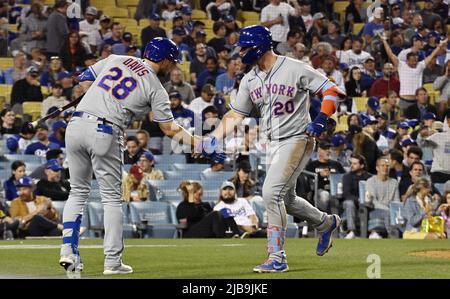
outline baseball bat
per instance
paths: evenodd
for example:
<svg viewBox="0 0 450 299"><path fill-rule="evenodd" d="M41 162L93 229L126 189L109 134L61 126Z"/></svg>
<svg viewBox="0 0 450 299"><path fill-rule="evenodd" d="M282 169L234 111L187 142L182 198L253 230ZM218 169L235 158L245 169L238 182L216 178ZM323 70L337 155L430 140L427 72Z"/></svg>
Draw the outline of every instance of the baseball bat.
<svg viewBox="0 0 450 299"><path fill-rule="evenodd" d="M53 112L35 121L30 123L30 125L34 128L41 122L45 122L46 120L51 119L56 117L62 112L68 109L77 105L82 99L84 95L84 94L62 107L59 108Z"/></svg>

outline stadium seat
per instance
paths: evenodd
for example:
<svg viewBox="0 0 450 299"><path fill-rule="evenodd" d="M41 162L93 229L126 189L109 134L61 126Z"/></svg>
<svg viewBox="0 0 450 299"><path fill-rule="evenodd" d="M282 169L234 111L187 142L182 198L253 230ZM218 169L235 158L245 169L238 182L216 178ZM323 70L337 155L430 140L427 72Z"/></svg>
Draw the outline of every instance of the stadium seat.
<svg viewBox="0 0 450 299"><path fill-rule="evenodd" d="M110 0L90 0L90 5L96 7L98 9L103 11L104 8L112 5ZM111 17L110 14L109 16Z"/></svg>
<svg viewBox="0 0 450 299"><path fill-rule="evenodd" d="M145 202L133 202L129 203L130 209L131 222L142 230L143 236L149 238L149 237L158 238L177 238L177 226L174 218L173 220L170 204L166 202L155 202L147 201Z"/></svg>
<svg viewBox="0 0 450 299"><path fill-rule="evenodd" d="M129 18L128 11L126 8L115 7L107 6L102 9L104 14L114 18Z"/></svg>
<svg viewBox="0 0 450 299"><path fill-rule="evenodd" d="M52 204L53 206L57 211L59 215L59 219L61 223L62 221L62 217L64 208L66 201L52 201Z"/></svg>
<svg viewBox="0 0 450 299"><path fill-rule="evenodd" d="M200 172L210 167L209 166L208 164L189 164L175 163L173 164L172 165L172 170L177 171L187 171L196 172L194 171Z"/></svg>
<svg viewBox="0 0 450 299"><path fill-rule="evenodd" d="M31 116L33 121L34 121L40 118L41 116L42 106L42 102L23 102L22 106L23 108L23 114L27 114Z"/></svg>
<svg viewBox="0 0 450 299"><path fill-rule="evenodd" d="M178 191L178 187L181 181L177 179L173 180L168 179L166 180L148 180L147 182L149 189L149 196L151 201L159 201L163 200L166 196L171 197L180 196L180 193Z"/></svg>
<svg viewBox="0 0 450 299"><path fill-rule="evenodd" d="M180 180L178 181L187 180L195 180L200 181L201 177L200 176L200 172L196 171L177 171L172 170L164 172L164 177L169 180Z"/></svg>
<svg viewBox="0 0 450 299"><path fill-rule="evenodd" d="M368 97L353 97L352 100L353 104L352 105L352 112L365 112L367 109L367 105Z"/></svg>
<svg viewBox="0 0 450 299"><path fill-rule="evenodd" d="M335 132L344 132L348 130L348 125L347 121L348 119L348 115L344 114L340 116L337 122L337 123L336 127Z"/></svg>
<svg viewBox="0 0 450 299"><path fill-rule="evenodd" d="M234 173L235 172L229 171L221 171L219 172L215 172L201 173L201 181L206 181L213 180L222 181L222 182L229 179L233 177Z"/></svg>
<svg viewBox="0 0 450 299"><path fill-rule="evenodd" d="M345 19L345 11L348 5L349 5L349 1L335 1L333 5L333 12L339 14L339 17L342 25Z"/></svg>
<svg viewBox="0 0 450 299"><path fill-rule="evenodd" d="M156 164L163 163L173 164L174 163L186 163L186 156L181 154L177 155L173 154L175 155L154 155Z"/></svg>
<svg viewBox="0 0 450 299"><path fill-rule="evenodd" d="M224 181L225 180L219 179L208 179L206 180L201 180L201 182L202 186L206 189L215 190L219 190L221 186ZM225 179L227 180L231 178L232 177Z"/></svg>
<svg viewBox="0 0 450 299"><path fill-rule="evenodd" d="M361 238L367 238L368 232L368 210L366 206L364 205L366 188L366 181L360 181L359 184L359 209L360 229L360 234Z"/></svg>
<svg viewBox="0 0 450 299"><path fill-rule="evenodd" d="M116 0L117 6L126 8L127 7L132 6L137 7L139 3L139 0Z"/></svg>
<svg viewBox="0 0 450 299"><path fill-rule="evenodd" d="M244 21L260 21L260 14L256 12L250 11L242 11L238 14L238 18Z"/></svg>
<svg viewBox="0 0 450 299"><path fill-rule="evenodd" d="M1 57L0 60L0 69L3 70L9 69L9 68L13 67L13 58L11 57ZM12 88L12 85L11 86Z"/></svg>
<svg viewBox="0 0 450 299"><path fill-rule="evenodd" d="M404 203L402 202L391 202L389 206L390 210L390 222L391 226L401 229L405 228L404 227L405 222L404 215L405 217L404 208Z"/></svg>
<svg viewBox="0 0 450 299"><path fill-rule="evenodd" d="M99 202L88 202L87 207L88 212L89 216L89 229L94 231L94 237L103 237L104 233L104 215L103 204ZM136 231L135 226L131 223L129 215L129 210L128 203L122 203L123 223L123 227L124 237L129 238L134 236Z"/></svg>
<svg viewBox="0 0 450 299"><path fill-rule="evenodd" d="M127 10L128 8L128 13L130 18L134 18L135 15L137 10L137 7L128 7ZM147 22L146 25L148 25Z"/></svg>
<svg viewBox="0 0 450 299"><path fill-rule="evenodd" d="M188 61L186 61L182 63L184 64L179 65L180 70L182 71L183 77L184 80L189 81L190 79L190 62Z"/></svg>
<svg viewBox="0 0 450 299"><path fill-rule="evenodd" d="M202 20L203 23L205 23L205 30L211 30L213 29L213 25L215 21L208 19L206 20Z"/></svg>
<svg viewBox="0 0 450 299"><path fill-rule="evenodd" d="M337 195L338 184L341 183L342 183L343 175L345 174L339 173L331 173L330 176L330 195L334 197L337 197L338 193Z"/></svg>
<svg viewBox="0 0 450 299"><path fill-rule="evenodd" d="M138 27L137 21L135 19L131 18L114 18L114 22L118 22L123 26L125 27L125 31L129 31L128 29L131 27ZM140 29L139 27L139 31L140 33Z"/></svg>
<svg viewBox="0 0 450 299"><path fill-rule="evenodd" d="M33 155L29 155L13 154L6 154L5 157L8 161L12 161L21 160L27 164L29 163L34 164L42 164L46 162L44 157L41 157Z"/></svg>
<svg viewBox="0 0 450 299"><path fill-rule="evenodd" d="M420 9L423 9L424 7L424 5L425 1L419 1L417 2L416 2Z"/></svg>
<svg viewBox="0 0 450 299"><path fill-rule="evenodd" d="M26 163L26 175L30 175L31 173L42 165L41 163Z"/></svg>
<svg viewBox="0 0 450 299"><path fill-rule="evenodd" d="M192 12L192 19L195 20L206 20L208 19L206 13L204 11L197 9L193 9Z"/></svg>
<svg viewBox="0 0 450 299"><path fill-rule="evenodd" d="M252 25L256 25L260 24L260 21L258 20L246 20L248 21L244 21L242 24L243 27L251 26Z"/></svg>
<svg viewBox="0 0 450 299"><path fill-rule="evenodd" d="M444 195L445 191L444 188L445 184L443 183L435 183L434 186L439 192L442 195Z"/></svg>
<svg viewBox="0 0 450 299"><path fill-rule="evenodd" d="M361 31L365 24L366 23L354 23L353 25L352 32L354 35L358 35L360 31Z"/></svg>

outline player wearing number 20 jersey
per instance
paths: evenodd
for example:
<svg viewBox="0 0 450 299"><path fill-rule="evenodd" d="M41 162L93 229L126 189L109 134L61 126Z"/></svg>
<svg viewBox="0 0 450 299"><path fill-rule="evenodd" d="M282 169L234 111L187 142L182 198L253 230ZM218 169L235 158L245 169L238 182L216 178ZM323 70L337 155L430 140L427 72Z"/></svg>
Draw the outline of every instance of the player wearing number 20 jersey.
<svg viewBox="0 0 450 299"><path fill-rule="evenodd" d="M112 55L88 68L95 77L95 80L76 109L99 117L107 119L120 127L125 128L133 117L139 117L147 114L153 110L155 122L165 122L173 119L167 92L150 66L138 58L127 56Z"/></svg>

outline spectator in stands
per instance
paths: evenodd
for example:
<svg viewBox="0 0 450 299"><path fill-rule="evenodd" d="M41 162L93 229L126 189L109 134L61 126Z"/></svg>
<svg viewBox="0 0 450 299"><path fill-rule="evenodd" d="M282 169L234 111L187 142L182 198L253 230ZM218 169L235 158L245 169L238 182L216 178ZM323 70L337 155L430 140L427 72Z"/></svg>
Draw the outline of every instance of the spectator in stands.
<svg viewBox="0 0 450 299"><path fill-rule="evenodd" d="M142 52L143 52L148 42L150 42L153 38L158 37L166 37L166 33L164 29L160 27L160 22L161 18L159 14L155 13L150 14L149 22L149 26L146 27L142 29L141 34L141 38Z"/></svg>
<svg viewBox="0 0 450 299"><path fill-rule="evenodd" d="M368 116L375 116L380 107L380 103L379 98L371 96L373 97L369 97L367 103L367 110L365 114Z"/></svg>
<svg viewBox="0 0 450 299"><path fill-rule="evenodd" d="M341 72L335 69L334 59L330 56L325 56L322 60L321 68L317 69L318 71L324 75L331 81L335 83L341 90L346 91L345 82Z"/></svg>
<svg viewBox="0 0 450 299"><path fill-rule="evenodd" d="M361 122L358 114L354 113L349 115L347 120L347 124L350 130L350 126L352 125L357 126L361 126Z"/></svg>
<svg viewBox="0 0 450 299"><path fill-rule="evenodd" d="M86 7L84 20L79 22L79 25L80 29L79 33L81 37L87 37L94 32L100 29L100 22L97 18L98 14L97 8L93 6Z"/></svg>
<svg viewBox="0 0 450 299"><path fill-rule="evenodd" d="M402 152L396 149L390 149L389 151L390 169L389 173L389 177L396 179L399 182L403 180L411 179L410 178L409 167L404 164L403 163L404 156Z"/></svg>
<svg viewBox="0 0 450 299"><path fill-rule="evenodd" d="M342 182L343 188L343 192L342 196L343 202L343 207L345 212L347 216L347 230L348 232L345 238L348 239L352 239L356 237L355 233L356 231L356 212L359 205L359 182L368 180L371 176L366 170L366 162L365 158L361 155L357 154L352 154L350 158L351 167L351 171L343 176Z"/></svg>
<svg viewBox="0 0 450 299"><path fill-rule="evenodd" d="M385 102L381 105L380 111L386 114L387 115L389 124L395 124L399 121L397 120L402 120L403 118L400 107L399 108L398 103L399 99L396 92L392 90L388 91L388 95Z"/></svg>
<svg viewBox="0 0 450 299"><path fill-rule="evenodd" d="M110 57L108 56L112 54L112 45L107 44L103 44L100 48L100 56L99 60L106 59L104 58Z"/></svg>
<svg viewBox="0 0 450 299"><path fill-rule="evenodd" d="M422 121L423 117L424 114L428 112L434 113L435 115L437 114L437 110L434 106L429 104L427 92L426 88L420 87L415 91L415 101L416 105L410 105L405 111L404 116L408 119L416 119L420 121Z"/></svg>
<svg viewBox="0 0 450 299"><path fill-rule="evenodd" d="M202 122L201 135L204 136L214 131L214 129L218 127L220 123L220 117L218 109L214 106L207 106L202 112ZM198 125L196 124L197 128L196 132L198 132Z"/></svg>
<svg viewBox="0 0 450 299"><path fill-rule="evenodd" d="M351 98L354 97L359 97L367 95L367 91L362 88L361 81L361 69L357 66L355 66L350 69L350 75L349 79L345 84L345 89L347 92L347 100L345 101L347 105L347 111L351 111Z"/></svg>
<svg viewBox="0 0 450 299"><path fill-rule="evenodd" d="M46 176L45 169L46 171L47 163L48 161L56 159L59 163L61 167L63 167L64 159L64 155L62 150L60 149L51 149L46 152L45 156L47 162L43 164L36 168L30 175L33 179L40 180L45 178ZM62 180L69 179L69 174L68 169L64 169L61 174L61 178Z"/></svg>
<svg viewBox="0 0 450 299"><path fill-rule="evenodd" d="M410 41L413 36L420 30L420 28L424 27L423 24L423 20L420 14L416 12L417 13L413 13L412 18L411 24L408 27L404 32L403 34L405 38L405 40ZM404 20L407 21L407 18L403 17ZM407 9L404 9L404 14L406 10Z"/></svg>
<svg viewBox="0 0 450 299"><path fill-rule="evenodd" d="M241 234L241 238L252 236L262 236L266 233L260 232L259 225L259 221L257 217L255 212L248 201L244 198L241 198L236 195L236 189L233 183L229 181L225 181L222 185L220 191L220 196L219 201L214 207L214 211L220 211L223 209L229 209L238 227L243 233Z"/></svg>
<svg viewBox="0 0 450 299"><path fill-rule="evenodd" d="M297 6L293 8L290 4L283 2L279 0L270 0L270 4L264 7L261 12L261 25L265 26L271 31L275 50L279 42L287 42L287 34L290 29L288 20L289 16L300 16L300 7L296 1L292 3Z"/></svg>
<svg viewBox="0 0 450 299"><path fill-rule="evenodd" d="M434 214L435 211L432 200L430 196L431 188L431 184L428 179L424 178L420 178L411 186L405 194L406 200L404 208L404 217L406 221L406 226L404 236L404 238L408 238L411 232L419 232L421 229L422 220L430 215Z"/></svg>
<svg viewBox="0 0 450 299"><path fill-rule="evenodd" d="M440 183L444 183L450 180L450 156L448 152L448 148L450 143L450 130L443 132L435 133L426 139L429 145L433 146L433 160L431 170L431 180L433 184ZM446 115L447 123L450 128L450 109L447 109Z"/></svg>
<svg viewBox="0 0 450 299"><path fill-rule="evenodd" d="M291 29L287 34L287 38L286 42L282 42L277 45L276 50L279 54L284 55L288 53L292 53L293 52L293 48L299 41L300 43L300 32L297 30Z"/></svg>
<svg viewBox="0 0 450 299"><path fill-rule="evenodd" d="M382 7L378 7L374 9L372 17L373 17L372 21L369 22L365 24L360 34L365 40L368 44L370 44L375 36L381 32L384 31L384 21L385 17L383 8Z"/></svg>
<svg viewBox="0 0 450 299"><path fill-rule="evenodd" d="M128 174L125 177L122 182L123 198L125 202L138 201L143 201L147 200L149 196L149 192L146 180L144 180L144 175L142 169L137 165L133 165L130 169Z"/></svg>
<svg viewBox="0 0 450 299"><path fill-rule="evenodd" d="M230 34L239 32L240 29L236 22L235 18L231 15L228 15L224 17L224 22L226 26L226 35L227 37L231 35Z"/></svg>
<svg viewBox="0 0 450 299"><path fill-rule="evenodd" d="M437 19L440 19L440 16L437 14L433 12L433 1L431 0L428 0L424 1L424 6L422 10L420 12L421 15L423 20L423 25L428 28L431 28L432 23Z"/></svg>
<svg viewBox="0 0 450 299"><path fill-rule="evenodd" d="M213 30L215 37L214 37L208 42L208 46L212 47L216 52L220 52L218 51L223 48L226 44L226 37L225 39L226 33L226 27L224 22L222 21L215 21L213 25Z"/></svg>
<svg viewBox="0 0 450 299"><path fill-rule="evenodd" d="M409 170L413 162L421 162L422 156L423 156L423 152L420 147L417 146L413 144L409 144L411 145L408 145L403 148L404 156L403 164L408 167Z"/></svg>
<svg viewBox="0 0 450 299"><path fill-rule="evenodd" d="M5 84L9 84L11 85L15 83L15 82L25 78L27 74L27 60L26 56L23 52L19 52L14 56L13 61L13 67L10 68L5 71L4 70Z"/></svg>
<svg viewBox="0 0 450 299"><path fill-rule="evenodd" d="M178 91L184 104L189 105L195 97L193 88L189 83L184 80L183 79L183 75L180 69L178 68L174 68L170 73L170 80L163 85L167 92L174 90Z"/></svg>
<svg viewBox="0 0 450 299"><path fill-rule="evenodd" d="M190 5L183 5L181 10L183 23L183 26L186 32L186 34L190 34L193 28L194 21L192 19L192 9Z"/></svg>
<svg viewBox="0 0 450 299"><path fill-rule="evenodd" d="M350 1L350 4L346 7L345 12L345 16L344 31L347 32L351 32L354 34L357 34L357 32L352 32L353 27L353 24L358 23L364 23L367 17L366 9L363 6L364 1L362 0L353 0L355 1Z"/></svg>
<svg viewBox="0 0 450 299"><path fill-rule="evenodd" d="M58 80L58 76L61 72L65 71L63 67L62 59L58 56L52 56L54 57L50 57L50 62L47 70L43 72L40 78L40 82L41 86L52 87L55 85L57 80Z"/></svg>
<svg viewBox="0 0 450 299"><path fill-rule="evenodd" d="M43 98L39 81L39 71L34 67L29 67L27 70L27 74L25 78L15 82L12 88L11 97L11 102L12 110L19 114L23 114L22 107L22 102L33 101L42 102Z"/></svg>
<svg viewBox="0 0 450 299"><path fill-rule="evenodd" d="M72 30L68 35L61 49L60 56L63 62L63 66L67 71L72 72L82 69L84 69L84 60L88 53L86 49L81 42L79 33Z"/></svg>
<svg viewBox="0 0 450 299"><path fill-rule="evenodd" d="M187 34L187 33L184 27L184 23L182 15L182 13L178 11L177 12L173 19L172 20L172 33L174 29L181 29L183 32L183 36L186 36ZM171 36L170 34L169 37Z"/></svg>
<svg viewBox="0 0 450 299"><path fill-rule="evenodd" d="M69 102L63 94L63 89L61 84L57 83L53 86L51 96L48 97L43 101L42 106L41 114L42 116L47 115L50 108L55 107L60 108L68 104Z"/></svg>
<svg viewBox="0 0 450 299"><path fill-rule="evenodd" d="M435 0L434 3L433 12L434 12L439 15L444 23L444 24L447 23L448 16L449 6L445 1L441 0Z"/></svg>
<svg viewBox="0 0 450 299"><path fill-rule="evenodd" d="M202 90L203 86L206 84L210 84L214 86L217 76L225 72L223 69L219 68L217 58L213 57L208 57L206 60L206 70L199 74L197 78L196 87L198 91Z"/></svg>
<svg viewBox="0 0 450 299"><path fill-rule="evenodd" d="M148 146L150 138L150 136L148 132L144 130L138 130L136 133L136 138L138 139L139 145L143 150L148 151Z"/></svg>
<svg viewBox="0 0 450 299"><path fill-rule="evenodd" d="M381 226L388 232L390 231L389 204L393 201L399 201L398 183L395 179L389 178L389 161L385 156L377 159L376 165L377 175L372 177L367 180L366 186L365 203L374 209L369 212L369 221L377 220L383 223ZM381 239L380 233L383 231L376 231L373 227L369 227L370 234L369 239Z"/></svg>
<svg viewBox="0 0 450 299"><path fill-rule="evenodd" d="M67 125L67 123L63 120L57 120L59 121L55 121L52 125L52 129L53 133L49 136L49 141L58 144L61 148L65 148L65 136Z"/></svg>
<svg viewBox="0 0 450 299"><path fill-rule="evenodd" d="M19 160L18 160L11 163L11 177L3 183L3 186L6 200L12 200L18 197L17 187L16 186L21 178L23 178L26 174L26 166L24 162Z"/></svg>
<svg viewBox="0 0 450 299"><path fill-rule="evenodd" d="M325 42L318 42L315 46L311 45L311 48L315 51L312 53L314 53L311 57L311 62L313 67L317 69L318 68L319 68L322 62L322 59L326 57L331 57L335 60L335 65L337 65L337 58L336 60L334 56L332 56L332 48L330 44Z"/></svg>
<svg viewBox="0 0 450 299"><path fill-rule="evenodd" d="M236 71L236 60L231 58L226 60L226 72L218 76L217 75L215 87L218 94L223 95L229 95L234 86Z"/></svg>
<svg viewBox="0 0 450 299"><path fill-rule="evenodd" d="M250 201L255 195L256 189L256 183L251 179L250 175L252 171L250 163L246 160L242 160L237 166L236 171L234 175L230 180L234 185L236 189L236 196L239 198L244 198Z"/></svg>
<svg viewBox="0 0 450 299"><path fill-rule="evenodd" d="M30 54L32 48L44 49L46 44L46 25L47 19L43 13L43 9L42 4L38 2L34 2L30 7L31 12L23 21L20 27L20 35L25 41L23 48L26 53Z"/></svg>
<svg viewBox="0 0 450 299"><path fill-rule="evenodd" d="M444 67L440 66L437 62L437 58L435 56L431 61L426 67L423 73L423 84L432 83L442 74Z"/></svg>
<svg viewBox="0 0 450 299"><path fill-rule="evenodd" d="M352 49L350 50L345 51L341 53L340 61L338 62L347 64L350 69L355 66L360 67L358 68L362 69L364 61L371 56L369 52L363 51L363 47L364 41L360 38L355 38L352 43Z"/></svg>
<svg viewBox="0 0 450 299"><path fill-rule="evenodd" d="M163 10L162 14L162 18L167 22L167 21L171 21L175 16L177 13L176 7L177 5L177 1L175 0L168 0L166 4L167 4L167 9Z"/></svg>
<svg viewBox="0 0 450 299"><path fill-rule="evenodd" d="M381 153L373 137L363 131L361 127L356 125L351 125L349 128L349 136L352 143L353 149L353 153L361 155L365 157L367 164L367 171L370 173L375 173L376 165L376 161L381 154Z"/></svg>
<svg viewBox="0 0 450 299"><path fill-rule="evenodd" d="M182 102L182 97L178 90L174 90L169 93L169 95L170 105L172 113L174 117L175 122L186 129L193 128L194 126L194 112L191 110L183 107Z"/></svg>
<svg viewBox="0 0 450 299"><path fill-rule="evenodd" d="M196 98L190 103L189 108L190 110L194 112L196 119L200 120L201 122L201 114L202 112L206 107L214 105L214 99L216 92L214 87L210 84L206 84L202 87L201 92L201 96Z"/></svg>
<svg viewBox="0 0 450 299"><path fill-rule="evenodd" d="M10 109L8 108L4 108L0 113L1 126L0 127L0 136L6 134L18 134L20 129L15 124L16 113Z"/></svg>
<svg viewBox="0 0 450 299"><path fill-rule="evenodd" d="M29 64L29 66L33 66L38 69L40 74L45 70L47 69L47 59L43 53L42 54L42 50L36 47L35 47L31 49L30 58L28 62Z"/></svg>
<svg viewBox="0 0 450 299"><path fill-rule="evenodd" d="M29 155L34 155L42 157L45 157L46 152L50 149L56 149L60 148L59 144L54 143L49 140L48 135L48 126L43 123L39 123L36 127L36 136L38 140L37 142L32 143L28 146L27 147L24 153L24 154Z"/></svg>
<svg viewBox="0 0 450 299"><path fill-rule="evenodd" d="M5 237L5 231L10 231L12 234L11 238L17 238L18 233L18 229L20 222L18 219L13 219L8 211L8 210L4 205L4 203L0 201L0 236Z"/></svg>
<svg viewBox="0 0 450 299"><path fill-rule="evenodd" d="M183 200L177 207L176 212L176 216L179 223L186 226L183 230L183 238L221 238L233 236L239 236L239 230L232 216L225 209L223 212L213 211L209 202L202 202L203 188L199 182L182 181L179 187Z"/></svg>
<svg viewBox="0 0 450 299"><path fill-rule="evenodd" d="M341 27L339 22L335 20L334 20L330 22L329 21L327 28L327 34L322 37L323 42L327 42L332 45L335 49L340 49L343 42L345 38L341 33Z"/></svg>
<svg viewBox="0 0 450 299"><path fill-rule="evenodd" d="M144 180L164 180L164 177L163 172L155 167L155 161L154 157L152 153L148 151L144 151L142 155L140 156L137 164L140 168L142 171L144 176Z"/></svg>
<svg viewBox="0 0 450 299"><path fill-rule="evenodd" d="M329 211L337 207L330 197L330 185L329 178L331 173L345 173L345 170L339 162L330 159L331 151L331 144L325 141L321 141L319 144L318 153L318 159L310 162L306 165L305 170L318 174L318 200L317 207L323 211Z"/></svg>
<svg viewBox="0 0 450 299"><path fill-rule="evenodd" d="M374 82L375 82L375 80L382 76L380 72L376 70L375 66L375 62L374 58L371 56L364 61L362 72L361 79L362 88L365 90L369 90Z"/></svg>
<svg viewBox="0 0 450 299"><path fill-rule="evenodd" d="M437 77L433 84L433 89L439 91L441 95L439 99L439 107L444 106L448 103L448 99L450 99L450 60L448 60L445 65L442 76ZM443 109L438 109L441 110Z"/></svg>
<svg viewBox="0 0 450 299"><path fill-rule="evenodd" d="M207 53L207 46L203 43L197 43L195 46L195 54L193 57L193 59L190 64L190 70L189 68L190 76L190 80L192 84L196 85L198 76L204 72L205 71L207 71L206 65Z"/></svg>
<svg viewBox="0 0 450 299"><path fill-rule="evenodd" d="M425 175L425 167L423 163L419 161L417 161L412 163L410 168L409 175L407 176L403 176L400 181L399 184L399 193L400 197L403 202L407 199L404 197L409 187L415 183L421 178Z"/></svg>
<svg viewBox="0 0 450 299"><path fill-rule="evenodd" d="M204 174L208 174L212 172L220 172L224 170L225 166L225 162L222 158L218 158L210 161L210 168L208 168L204 170L203 171Z"/></svg>
<svg viewBox="0 0 450 299"><path fill-rule="evenodd" d="M124 32L122 36L122 41L123 42L114 44L112 48L112 53L116 55L126 55L127 51L127 47L128 48L133 46L133 37L132 33L128 32ZM141 56L141 51L137 50L134 56L140 58Z"/></svg>
<svg viewBox="0 0 450 299"><path fill-rule="evenodd" d="M293 53L291 55L287 54L287 56L294 58L303 62L307 64L311 65L311 62L308 55L306 55L306 48L304 44L302 43L296 43L298 44L294 45Z"/></svg>
<svg viewBox="0 0 450 299"><path fill-rule="evenodd" d="M69 33L69 29L66 15L69 4L66 0L57 0L55 4L53 12L50 15L47 21L46 28L45 32L48 37L46 41L46 45L47 57L58 56L65 40Z"/></svg>
<svg viewBox="0 0 450 299"><path fill-rule="evenodd" d="M177 46L178 47L182 57L182 61L189 61L191 60L189 47L185 44L184 45L183 40L186 35L184 28L177 27L172 30L172 40Z"/></svg>
<svg viewBox="0 0 450 299"><path fill-rule="evenodd" d="M236 16L236 8L234 2L235 1L219 0L214 0L216 1L211 1L205 8L206 13L207 11L208 18L212 19L212 20L216 21L229 15Z"/></svg>
<svg viewBox="0 0 450 299"><path fill-rule="evenodd" d="M431 61L446 45L446 43L442 43L433 51L431 55L425 58L424 61L418 62L418 58L417 54L412 52L407 54L407 61L406 63L400 60L392 51L387 41L385 35L382 38L385 49L394 66L398 68L400 83L401 81L400 90L400 101L399 105L402 110L403 111L416 103L415 93L419 87L421 87L423 79L423 72L425 68Z"/></svg>
<svg viewBox="0 0 450 299"><path fill-rule="evenodd" d="M35 186L31 178L29 177L23 177L18 182L17 186L19 189L19 196L11 202L11 206L10 211L11 217L20 220L19 228L24 236L60 236L63 228L62 224L57 223L59 216L57 212L54 208L50 199L43 196L37 196L33 193Z"/></svg>
<svg viewBox="0 0 450 299"><path fill-rule="evenodd" d="M21 128L20 133L21 134L14 135L6 139L6 145L11 154L22 154L25 150L28 145L32 143L32 140L31 140L34 136L35 132L34 128L30 126L26 123L24 123Z"/></svg>
<svg viewBox="0 0 450 299"><path fill-rule="evenodd" d="M331 138L332 151L331 154L331 159L336 161L338 162L345 168L350 166L350 159L349 159L352 152L347 147L346 141L345 139L345 135L341 133L335 133Z"/></svg>
<svg viewBox="0 0 450 299"><path fill-rule="evenodd" d="M449 238L450 240L450 191L448 190L446 190L444 195L442 204L438 207L438 213L440 213L440 216L444 219L445 223L445 227L448 240Z"/></svg>
<svg viewBox="0 0 450 299"><path fill-rule="evenodd" d="M378 78L371 84L368 95L371 96L375 96L379 98L388 97L389 91L394 91L398 94L400 90L400 82L397 76L393 75L394 69L393 65L390 63L385 63L382 68L383 73L382 77Z"/></svg>
<svg viewBox="0 0 450 299"><path fill-rule="evenodd" d="M139 159L139 158L144 152L144 150L139 146L139 142L138 139L134 136L128 136L126 140L126 149L124 153L124 164L136 164Z"/></svg>
<svg viewBox="0 0 450 299"><path fill-rule="evenodd" d="M36 190L36 194L44 196L49 198L53 201L63 201L67 200L69 195L70 189L70 184L68 180L63 180L61 177L64 168L62 167L57 159L52 159L47 161L46 167L45 171L46 177L42 179L37 183Z"/></svg>
<svg viewBox="0 0 450 299"><path fill-rule="evenodd" d="M99 26L98 30L92 31L89 35L88 39L88 43L91 48L92 53L96 53L101 47L104 43L103 41L109 38L111 38L112 34L112 32L110 28L110 23L111 19L107 16L106 15L102 15L99 20L99 22L100 26Z"/></svg>
<svg viewBox="0 0 450 299"><path fill-rule="evenodd" d="M205 23L201 21L197 20L193 22L192 27L192 28L185 37L183 41L183 43L184 43L189 46L189 48L195 50L196 41L197 37L197 33L204 31L205 25ZM191 57L194 57L195 52L192 52L191 50Z"/></svg>
<svg viewBox="0 0 450 299"><path fill-rule="evenodd" d="M111 30L112 30L110 38L104 39L104 43L112 46L115 44L123 43L122 42L123 30L123 26L118 22L113 22L111 26Z"/></svg>

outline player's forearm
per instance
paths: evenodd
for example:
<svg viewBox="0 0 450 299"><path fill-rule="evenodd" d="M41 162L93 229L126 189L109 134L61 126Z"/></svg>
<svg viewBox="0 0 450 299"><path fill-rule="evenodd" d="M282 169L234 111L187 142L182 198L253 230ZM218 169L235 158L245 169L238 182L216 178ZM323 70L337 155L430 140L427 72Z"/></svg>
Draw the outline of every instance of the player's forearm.
<svg viewBox="0 0 450 299"><path fill-rule="evenodd" d="M169 122L159 123L159 126L165 135L175 140L179 143L185 144L186 145L195 146L195 137L184 128L181 126L172 121Z"/></svg>
<svg viewBox="0 0 450 299"><path fill-rule="evenodd" d="M239 125L242 121L244 118L244 116L232 110L229 110L224 116L217 129L212 132L211 135L215 137L217 140L221 140L229 134L234 131L235 126Z"/></svg>
<svg viewBox="0 0 450 299"><path fill-rule="evenodd" d="M78 84L82 87L84 93L86 93L90 86L92 85L93 81L83 81Z"/></svg>

